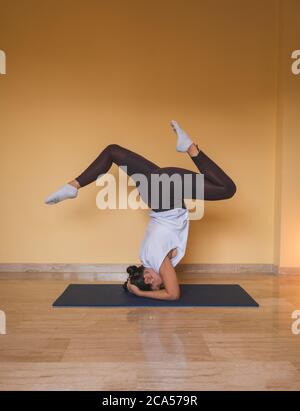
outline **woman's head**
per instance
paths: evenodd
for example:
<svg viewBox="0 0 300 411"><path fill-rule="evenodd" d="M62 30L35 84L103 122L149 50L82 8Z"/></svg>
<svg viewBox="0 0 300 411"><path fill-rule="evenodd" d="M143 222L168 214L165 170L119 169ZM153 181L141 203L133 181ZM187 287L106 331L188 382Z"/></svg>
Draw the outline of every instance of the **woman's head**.
<svg viewBox="0 0 300 411"><path fill-rule="evenodd" d="M160 275L150 268L147 268L142 265L138 266L133 265L127 268L127 272L129 275L127 280L124 285L127 290L127 283L128 281L132 284L136 285L140 290L146 291L157 290L163 288L163 283Z"/></svg>

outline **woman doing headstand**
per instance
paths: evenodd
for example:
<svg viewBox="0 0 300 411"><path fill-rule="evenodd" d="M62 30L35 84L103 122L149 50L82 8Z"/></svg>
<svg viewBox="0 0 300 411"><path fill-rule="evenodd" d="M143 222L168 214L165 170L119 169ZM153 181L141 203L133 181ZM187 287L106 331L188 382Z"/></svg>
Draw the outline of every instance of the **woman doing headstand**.
<svg viewBox="0 0 300 411"><path fill-rule="evenodd" d="M189 228L188 211L185 206L184 198L197 199L199 191L197 186L199 173L176 167L161 167L138 154L116 144L109 144L97 157L80 175L46 198L45 204L55 204L63 200L77 197L78 190L95 181L99 176L108 172L113 163L126 170L127 174L135 180L136 175L143 175L148 183L147 188L137 180L136 185L143 200L149 207L149 221L144 239L140 249L141 266L131 266L127 268L128 278L124 285L125 289L139 296L168 300L177 300L180 296L180 289L174 268L185 254ZM177 142L176 151L188 153L188 154L200 172L204 176L203 199L212 201L228 199L236 193L236 186L230 177L194 143L185 131L180 127L176 121L172 120L171 125L177 136ZM159 185L159 190L154 193L152 184L154 176L167 176L171 179L176 175L182 178L183 183L179 188L172 184L168 192L167 207L166 203L165 192ZM187 192L184 181L187 176L191 177L188 197L183 197Z"/></svg>

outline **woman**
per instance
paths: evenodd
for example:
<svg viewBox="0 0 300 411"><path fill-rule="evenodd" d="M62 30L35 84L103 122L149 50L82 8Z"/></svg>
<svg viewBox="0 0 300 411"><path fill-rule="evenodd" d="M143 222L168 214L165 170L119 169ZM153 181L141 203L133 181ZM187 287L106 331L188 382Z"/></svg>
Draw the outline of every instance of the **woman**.
<svg viewBox="0 0 300 411"><path fill-rule="evenodd" d="M126 173L134 179L137 174L144 175L148 184L147 189L138 182L136 184L142 199L147 203L150 209L149 214L150 218L144 239L141 246L140 253L141 266L130 266L127 270L129 276L123 287L138 296L167 300L175 300L180 298L180 289L174 268L185 254L189 227L188 212L184 203L184 182L179 189L172 188L168 193L169 205L165 206L164 191L160 188L157 194L153 196L153 187L150 183L154 175L159 177L167 175L169 177L180 176L185 182L185 177L191 176L190 194L189 198L196 199L198 193L197 188L199 173L176 167L166 167L162 168L141 156L116 144L111 144L104 149L85 171L45 199L45 204L55 204L63 200L77 197L78 190L95 181L98 176L108 172L113 163L121 167L126 167ZM172 120L171 125L177 136L176 151L188 153L197 168L204 176L203 199L212 201L232 198L236 191L236 186L230 177L202 151L198 147L182 129L176 121Z"/></svg>

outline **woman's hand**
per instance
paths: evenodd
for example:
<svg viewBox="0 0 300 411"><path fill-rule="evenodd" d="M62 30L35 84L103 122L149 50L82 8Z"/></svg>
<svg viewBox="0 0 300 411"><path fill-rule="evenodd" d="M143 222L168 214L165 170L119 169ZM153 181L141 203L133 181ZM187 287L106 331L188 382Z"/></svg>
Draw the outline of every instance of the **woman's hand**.
<svg viewBox="0 0 300 411"><path fill-rule="evenodd" d="M141 290L136 286L132 284L128 281L127 283L127 287L128 291L138 296L141 296L142 290Z"/></svg>

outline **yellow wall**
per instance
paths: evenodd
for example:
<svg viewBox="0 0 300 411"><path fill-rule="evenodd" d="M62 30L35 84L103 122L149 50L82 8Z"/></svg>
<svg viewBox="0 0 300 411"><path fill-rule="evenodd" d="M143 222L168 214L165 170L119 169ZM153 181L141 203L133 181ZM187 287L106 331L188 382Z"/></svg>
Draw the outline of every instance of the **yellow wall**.
<svg viewBox="0 0 300 411"><path fill-rule="evenodd" d="M197 141L200 147L222 167L236 182L238 190L233 199L216 202L205 202L205 219L191 222L191 231L185 263L272 263L278 254L274 240L278 239L279 195L275 190L279 168L277 151L278 101L278 56L279 12L277 0L151 0L109 0L50 0L16 0L8 1L0 0L0 48L7 53L7 74L0 77L1 194L0 211L1 227L0 262L71 263L124 263L138 261L138 252L147 220L147 212L142 210L99 211L94 203L98 188L93 184L81 191L77 200L69 201L50 207L43 204L44 197L80 173L108 143L118 143L142 154L161 165L175 165L195 169L188 157L174 152L175 137L169 126L170 119L176 118ZM283 178L288 179L288 166L283 171ZM287 116L285 134L290 133Z"/></svg>
<svg viewBox="0 0 300 411"><path fill-rule="evenodd" d="M293 60L291 57L293 50L300 50L300 27L299 23L300 9L300 2L297 0L286 0L281 2L281 13L279 59L278 104L277 165L276 184L277 182L276 199L276 214L275 225L276 229L275 244L275 254L276 264L283 268L283 272L285 267L300 267L300 163L299 159L300 151L300 74L296 75L292 73L291 67Z"/></svg>

